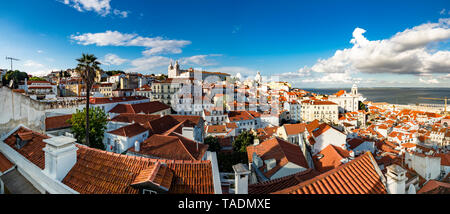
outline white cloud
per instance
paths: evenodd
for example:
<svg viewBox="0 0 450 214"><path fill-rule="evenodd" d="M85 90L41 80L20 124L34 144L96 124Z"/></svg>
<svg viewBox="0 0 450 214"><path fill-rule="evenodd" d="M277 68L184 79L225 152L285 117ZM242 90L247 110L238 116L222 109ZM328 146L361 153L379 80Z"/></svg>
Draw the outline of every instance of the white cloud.
<svg viewBox="0 0 450 214"><path fill-rule="evenodd" d="M132 68L128 69L127 68L127 72L143 72L147 73L154 72L161 73L161 70L165 68L170 63L170 59L166 57L160 56L150 56L148 57L142 57L131 61Z"/></svg>
<svg viewBox="0 0 450 214"><path fill-rule="evenodd" d="M102 60L102 64L109 65L120 65L128 61L127 59L120 58L120 57L114 54L110 54L112 53L105 55L104 60Z"/></svg>
<svg viewBox="0 0 450 214"><path fill-rule="evenodd" d="M44 51L42 50L37 50L37 53L42 54L40 53L44 53Z"/></svg>
<svg viewBox="0 0 450 214"><path fill-rule="evenodd" d="M100 15L104 17L105 16L109 14L110 14L112 9L110 4L111 0L65 0L61 2L63 3L70 6L74 8L80 12L89 11L93 11ZM129 12L127 11L122 11L115 9L113 9L113 14L116 15L123 17L121 18L125 18L127 17Z"/></svg>
<svg viewBox="0 0 450 214"><path fill-rule="evenodd" d="M22 65L18 65L18 67L17 69L25 72L34 76L43 76L49 74L51 71L56 70L60 70L62 69L50 68L50 67L39 62L38 62L31 60L26 60Z"/></svg>
<svg viewBox="0 0 450 214"><path fill-rule="evenodd" d="M114 14L123 17L121 18L125 18L128 17L128 13L130 12L126 11L122 11L115 9L113 11Z"/></svg>
<svg viewBox="0 0 450 214"><path fill-rule="evenodd" d="M258 70L253 69L244 67L234 66L227 66L223 67L220 67L208 69L213 72L218 72L227 73L234 76L238 74L239 73L244 79L248 77L254 77L258 71Z"/></svg>
<svg viewBox="0 0 450 214"><path fill-rule="evenodd" d="M427 45L436 42L450 39L449 19L442 19L437 23L431 23L423 24L396 34L389 39L370 41L364 37L365 30L360 28L356 28L353 33L353 38L350 43L354 44L352 48L336 51L335 55L327 59L319 59L317 63L311 67L312 71L317 72L325 72L329 73L348 72L379 73L416 74L423 73L438 73L450 70L450 65L442 69L442 65L449 65L449 51L441 51L434 53L427 49Z"/></svg>
<svg viewBox="0 0 450 214"><path fill-rule="evenodd" d="M446 11L446 9L445 8L441 10L440 13L442 15L444 15ZM449 12L450 12L450 11L449 10Z"/></svg>
<svg viewBox="0 0 450 214"><path fill-rule="evenodd" d="M197 55L189 57L186 57L182 58L179 60L181 64L193 64L203 66L207 66L216 65L217 63L209 58L211 57L222 56L221 54L210 54L206 55Z"/></svg>
<svg viewBox="0 0 450 214"><path fill-rule="evenodd" d="M90 45L94 44L98 46L133 46L144 47L148 49L142 52L147 56L166 53L171 53L178 54L182 52L181 48L192 43L190 41L182 40L167 40L160 37L143 37L136 34L131 34L121 33L117 31L107 31L103 33L87 33L79 35L71 35L71 39L77 41L78 44L85 45Z"/></svg>
<svg viewBox="0 0 450 214"><path fill-rule="evenodd" d="M419 82L426 84L437 84L440 82L436 79L431 78L427 79L419 78Z"/></svg>
<svg viewBox="0 0 450 214"><path fill-rule="evenodd" d="M436 23L426 23L403 31L396 34L390 38L381 40L369 40L364 36L365 30L361 28L356 28L353 32L353 37L349 42L354 45L348 49L337 50L332 57L325 59L319 59L313 66L301 68L296 72L291 72L279 74L280 77L293 78L301 79L300 82L310 82L327 83L331 82L340 83L346 83L358 81L360 80L351 76L360 73L376 74L380 73L399 74L412 74L416 75L446 73L450 72L450 51L444 50L430 50L428 46L438 42L450 40L450 19L446 19L441 19ZM422 79L422 82L426 82L431 83L436 81L431 79Z"/></svg>

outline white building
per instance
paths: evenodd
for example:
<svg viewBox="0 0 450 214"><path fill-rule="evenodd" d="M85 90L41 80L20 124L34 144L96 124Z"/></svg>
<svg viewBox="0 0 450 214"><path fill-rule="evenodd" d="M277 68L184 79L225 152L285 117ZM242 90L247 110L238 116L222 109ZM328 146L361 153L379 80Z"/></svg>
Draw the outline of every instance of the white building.
<svg viewBox="0 0 450 214"><path fill-rule="evenodd" d="M134 123L134 124L122 127L118 129L104 133L104 139L103 141L107 151L118 153L122 153L126 151L130 148L134 146L136 141L140 143L147 139L149 136L149 131L138 123Z"/></svg>
<svg viewBox="0 0 450 214"><path fill-rule="evenodd" d="M427 152L423 153L419 151L413 152L406 152L405 155L405 164L410 168L414 169L419 175L427 180L435 179L439 178L439 177L441 173L441 157L432 155L432 151Z"/></svg>
<svg viewBox="0 0 450 214"><path fill-rule="evenodd" d="M301 117L303 121L309 122L317 119L318 120L324 122L331 122L337 124L338 122L338 106L336 103L329 101L307 100L301 102Z"/></svg>
<svg viewBox="0 0 450 214"><path fill-rule="evenodd" d="M351 90L351 93L347 93L346 91L342 90L333 95L329 95L328 100L329 100L337 104L338 104L340 113L351 112L358 111L359 106L359 102L362 98L358 91L356 84L354 84Z"/></svg>
<svg viewBox="0 0 450 214"><path fill-rule="evenodd" d="M290 118L291 120L300 121L302 120L301 113L301 107L300 103L295 100L291 100L293 101L285 102L284 105L284 109L289 112Z"/></svg>

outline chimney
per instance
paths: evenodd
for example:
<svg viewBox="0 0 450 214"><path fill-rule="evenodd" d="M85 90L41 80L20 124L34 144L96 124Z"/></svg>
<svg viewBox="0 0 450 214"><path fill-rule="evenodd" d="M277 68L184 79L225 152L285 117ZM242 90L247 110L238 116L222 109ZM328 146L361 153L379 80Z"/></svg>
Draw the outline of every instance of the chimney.
<svg viewBox="0 0 450 214"><path fill-rule="evenodd" d="M194 138L194 128L192 127L183 127L182 130L182 136L192 140L196 140Z"/></svg>
<svg viewBox="0 0 450 214"><path fill-rule="evenodd" d="M52 178L61 181L73 167L77 161L77 152L78 148L75 146L76 139L70 137L64 136L60 136L42 140L47 144L43 150L45 154L45 164L44 173L45 173Z"/></svg>
<svg viewBox="0 0 450 214"><path fill-rule="evenodd" d="M254 140L254 144L252 145L259 145L260 143L260 141L258 137L255 137Z"/></svg>
<svg viewBox="0 0 450 214"><path fill-rule="evenodd" d="M232 166L232 167L235 173L235 194L248 194L248 176L250 173L250 172L245 164L240 163L238 164Z"/></svg>
<svg viewBox="0 0 450 214"><path fill-rule="evenodd" d="M406 170L396 164L391 164L393 165L388 166L386 175L387 179L387 189L389 194L405 194L405 183L407 179L405 173L406 175Z"/></svg>
<svg viewBox="0 0 450 214"><path fill-rule="evenodd" d="M140 151L140 142L136 140L135 143L135 151L138 152Z"/></svg>

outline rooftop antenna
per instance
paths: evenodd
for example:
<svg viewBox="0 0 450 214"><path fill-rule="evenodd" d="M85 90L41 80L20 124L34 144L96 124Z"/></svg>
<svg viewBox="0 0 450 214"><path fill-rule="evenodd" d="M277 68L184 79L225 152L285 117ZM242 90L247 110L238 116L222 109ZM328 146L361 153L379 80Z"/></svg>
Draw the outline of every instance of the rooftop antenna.
<svg viewBox="0 0 450 214"><path fill-rule="evenodd" d="M18 59L17 59L10 57L6 56L6 60L10 60L11 62L11 72L13 69L13 61L12 63L13 60L18 61L20 60Z"/></svg>

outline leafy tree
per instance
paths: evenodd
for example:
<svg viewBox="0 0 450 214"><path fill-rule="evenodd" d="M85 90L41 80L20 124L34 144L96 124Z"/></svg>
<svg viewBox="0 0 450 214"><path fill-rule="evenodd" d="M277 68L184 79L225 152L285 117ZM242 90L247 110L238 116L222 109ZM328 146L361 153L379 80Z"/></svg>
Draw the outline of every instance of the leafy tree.
<svg viewBox="0 0 450 214"><path fill-rule="evenodd" d="M14 82L13 88L17 88L20 81L22 81L28 78L28 74L24 72L20 72L19 70L13 70L15 71L9 70L3 77L2 81L3 85L8 85L11 80L15 81Z"/></svg>
<svg viewBox="0 0 450 214"><path fill-rule="evenodd" d="M233 143L233 150L237 152L242 152L246 153L246 147L253 144L255 137L253 134L248 131L244 131L240 134L239 134Z"/></svg>
<svg viewBox="0 0 450 214"><path fill-rule="evenodd" d="M107 75L112 76L120 73L121 74L125 74L125 72L120 70L109 70L111 71L106 71L106 73Z"/></svg>
<svg viewBox="0 0 450 214"><path fill-rule="evenodd" d="M78 63L76 70L80 75L86 85L86 115L89 115L89 103L90 91L92 87L95 82L96 72L98 70L100 70L99 66L101 63L97 61L97 57L96 57L92 54L85 54L83 53L81 58L77 59ZM86 123L86 127L85 132L86 130L85 138L86 136L86 141L85 141L87 146L91 146L89 136L89 129L90 131L89 124L90 126L89 121L90 117L86 116L87 118Z"/></svg>
<svg viewBox="0 0 450 214"><path fill-rule="evenodd" d="M160 80L165 80L169 77L167 75L163 74L159 76L155 79Z"/></svg>
<svg viewBox="0 0 450 214"><path fill-rule="evenodd" d="M363 102L359 101L358 100L359 104L359 110L363 110L367 111L367 107Z"/></svg>
<svg viewBox="0 0 450 214"><path fill-rule="evenodd" d="M221 147L217 137L209 136L205 138L204 143L208 145L209 145L208 150L214 152L219 152L221 149Z"/></svg>
<svg viewBox="0 0 450 214"><path fill-rule="evenodd" d="M46 81L46 79L39 77L32 77L27 80L29 81Z"/></svg>
<svg viewBox="0 0 450 214"><path fill-rule="evenodd" d="M73 114L71 119L68 122L72 125L71 129L75 136L78 142L87 145L93 148L103 149L104 151L105 147L103 143L104 132L106 129L107 121L107 117L105 112L99 107L94 107L96 108L91 108L91 111L89 111L89 120L86 120L87 111L85 107L83 110L76 110L76 113ZM90 121L90 125L89 130L86 131L86 121ZM89 145L86 143L86 139L90 139ZM86 137L86 133L90 134Z"/></svg>

